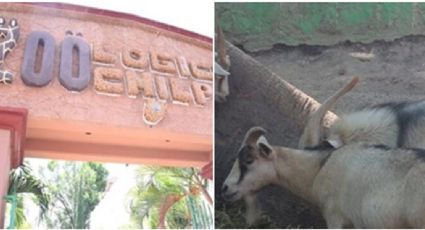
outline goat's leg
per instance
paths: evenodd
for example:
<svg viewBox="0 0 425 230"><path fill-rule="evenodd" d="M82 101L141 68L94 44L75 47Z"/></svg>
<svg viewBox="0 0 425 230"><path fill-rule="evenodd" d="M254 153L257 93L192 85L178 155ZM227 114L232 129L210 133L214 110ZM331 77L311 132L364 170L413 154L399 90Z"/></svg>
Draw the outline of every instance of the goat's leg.
<svg viewBox="0 0 425 230"><path fill-rule="evenodd" d="M253 195L248 195L244 197L244 198L246 205L246 221L248 225L248 226L252 226L258 222L261 218L261 208L256 197L256 195L252 194Z"/></svg>
<svg viewBox="0 0 425 230"><path fill-rule="evenodd" d="M226 102L226 96L229 94L225 92L223 92L222 87L223 82L224 78L221 76L219 76L215 75L215 83L214 81L215 87L215 100L220 103L222 103Z"/></svg>
<svg viewBox="0 0 425 230"><path fill-rule="evenodd" d="M339 216L334 215L324 218L326 219L327 227L331 229L340 229L344 228L344 225L345 221Z"/></svg>
<svg viewBox="0 0 425 230"><path fill-rule="evenodd" d="M228 96L230 92L229 93L229 88L228 77L230 76L224 76L220 84L220 88L219 91L224 95L224 99Z"/></svg>
<svg viewBox="0 0 425 230"><path fill-rule="evenodd" d="M323 213L327 224L327 227L331 229L335 229L350 228L354 227L351 222L346 218L338 211L328 209L328 210Z"/></svg>

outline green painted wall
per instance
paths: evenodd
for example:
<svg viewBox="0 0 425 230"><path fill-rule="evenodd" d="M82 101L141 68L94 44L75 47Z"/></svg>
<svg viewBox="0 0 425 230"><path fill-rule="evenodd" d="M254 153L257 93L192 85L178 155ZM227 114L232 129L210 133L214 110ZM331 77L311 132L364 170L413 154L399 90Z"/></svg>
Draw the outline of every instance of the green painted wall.
<svg viewBox="0 0 425 230"><path fill-rule="evenodd" d="M289 45L309 44L314 45L331 45L347 40L367 43L377 40L388 40L412 34L425 34L425 3L216 3L216 14L228 40L236 44L243 45L245 49L252 51L272 48L273 44L281 43Z"/></svg>

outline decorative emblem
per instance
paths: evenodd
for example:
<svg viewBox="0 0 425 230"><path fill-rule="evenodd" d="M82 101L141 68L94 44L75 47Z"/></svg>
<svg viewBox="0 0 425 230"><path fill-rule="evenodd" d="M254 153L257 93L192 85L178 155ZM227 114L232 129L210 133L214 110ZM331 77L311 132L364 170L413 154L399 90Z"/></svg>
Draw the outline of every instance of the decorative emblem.
<svg viewBox="0 0 425 230"><path fill-rule="evenodd" d="M13 49L17 44L17 42L19 38L20 33L20 29L18 25L17 20L15 19L10 20L9 24L7 24L5 19L2 17L0 17L0 66L2 65L6 57ZM11 84L13 80L13 75L11 72L4 70L0 70L0 83L5 84Z"/></svg>
<svg viewBox="0 0 425 230"><path fill-rule="evenodd" d="M144 102L143 113L143 118L145 122L146 123L152 126L157 124L165 117L167 108L167 104L158 100L153 99L149 98L146 98Z"/></svg>

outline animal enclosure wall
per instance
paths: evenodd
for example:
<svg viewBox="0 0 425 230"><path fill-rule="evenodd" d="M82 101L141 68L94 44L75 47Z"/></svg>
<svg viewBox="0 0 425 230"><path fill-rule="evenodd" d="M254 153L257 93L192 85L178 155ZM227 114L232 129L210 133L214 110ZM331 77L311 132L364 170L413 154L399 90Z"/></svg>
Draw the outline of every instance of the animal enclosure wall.
<svg viewBox="0 0 425 230"><path fill-rule="evenodd" d="M389 41L403 36L424 34L425 28L425 3L338 3L334 3L234 3L224 4L216 3L216 13L228 40L235 44L241 45L247 50L251 51L269 49L275 44L298 45L302 44L317 45L333 45L345 41L369 43L375 40L384 40Z"/></svg>

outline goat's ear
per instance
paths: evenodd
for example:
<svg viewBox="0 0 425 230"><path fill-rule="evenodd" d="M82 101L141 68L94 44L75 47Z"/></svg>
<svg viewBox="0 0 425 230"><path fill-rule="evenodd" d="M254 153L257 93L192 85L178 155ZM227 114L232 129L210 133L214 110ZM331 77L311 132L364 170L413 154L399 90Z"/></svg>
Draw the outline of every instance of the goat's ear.
<svg viewBox="0 0 425 230"><path fill-rule="evenodd" d="M273 158L273 148L269 145L266 143L260 142L259 144L258 142L259 153L260 151L260 156L265 158L269 159Z"/></svg>
<svg viewBox="0 0 425 230"><path fill-rule="evenodd" d="M266 133L266 132L263 128L259 127L252 127L247 133L244 139L243 144L248 145L255 146L255 145L260 137Z"/></svg>

